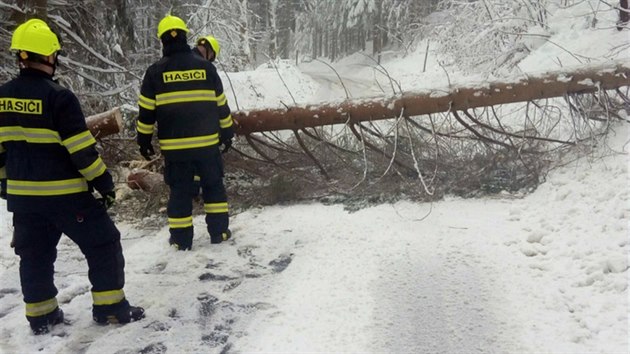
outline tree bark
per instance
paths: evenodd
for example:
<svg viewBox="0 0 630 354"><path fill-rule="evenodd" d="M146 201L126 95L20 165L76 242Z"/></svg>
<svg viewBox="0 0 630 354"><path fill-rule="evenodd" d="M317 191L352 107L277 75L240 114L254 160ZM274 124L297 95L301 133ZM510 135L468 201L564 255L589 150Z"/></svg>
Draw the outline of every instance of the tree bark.
<svg viewBox="0 0 630 354"><path fill-rule="evenodd" d="M623 28L627 27L630 22L630 12L629 1L627 0L620 0L619 17L619 22L617 28L620 32Z"/></svg>
<svg viewBox="0 0 630 354"><path fill-rule="evenodd" d="M16 11L12 11L10 18L16 27L28 19L33 17L38 18L44 21L47 21L47 0L17 0L16 3L17 7L24 10L24 12Z"/></svg>
<svg viewBox="0 0 630 354"><path fill-rule="evenodd" d="M127 185L132 189L140 189L146 192L150 192L159 190L165 186L163 175L158 173L143 169L135 169L127 176Z"/></svg>
<svg viewBox="0 0 630 354"><path fill-rule="evenodd" d="M136 44L135 33L133 25L134 23L133 15L130 15L129 8L128 4L126 0L114 0L116 14L115 15L115 21L116 25L119 30L121 38L121 45L123 52L126 52L132 50Z"/></svg>
<svg viewBox="0 0 630 354"><path fill-rule="evenodd" d="M269 0L268 5L268 17L269 25L268 23L269 39L269 56L271 60L277 59L278 53L278 22L277 18L278 14L278 2L275 0Z"/></svg>
<svg viewBox="0 0 630 354"><path fill-rule="evenodd" d="M286 130L292 130L336 124L355 123L363 121L390 119L401 115L412 116L512 103L563 96L567 94L596 92L601 89L608 90L630 85L630 65L621 63L604 67L587 67L572 72L552 73L515 82L499 82L476 87L453 88L449 91L436 91L428 93L411 93L384 99L345 101L338 104L318 105L249 111L240 111L233 114L236 124L236 131L239 136L255 132Z"/></svg>
<svg viewBox="0 0 630 354"><path fill-rule="evenodd" d="M95 138L102 138L102 137L118 133L122 130L123 123L122 122L122 115L118 106L115 108L105 112L86 117L86 123L87 127Z"/></svg>

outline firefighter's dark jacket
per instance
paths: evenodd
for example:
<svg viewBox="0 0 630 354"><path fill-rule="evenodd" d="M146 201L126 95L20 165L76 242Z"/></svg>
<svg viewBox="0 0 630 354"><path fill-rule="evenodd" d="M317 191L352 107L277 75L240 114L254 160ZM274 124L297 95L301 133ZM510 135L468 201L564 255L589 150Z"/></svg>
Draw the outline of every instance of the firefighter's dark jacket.
<svg viewBox="0 0 630 354"><path fill-rule="evenodd" d="M172 43L164 48L162 59L148 67L144 77L139 98L139 115L137 124L138 142L141 146L150 143L154 128L157 122L157 134L162 154L169 160L189 160L201 158L218 149L220 143L233 137L233 123L226 97L223 91L222 83L213 64L195 54L186 43Z"/></svg>
<svg viewBox="0 0 630 354"><path fill-rule="evenodd" d="M0 179L7 194L8 210L20 212L35 212L52 208L61 203L75 203L78 198L91 197L91 189L94 188L102 194L114 189L112 178L95 147L96 141L88 129L78 100L72 92L53 81L51 76L39 70L26 68L21 70L19 76L0 87Z"/></svg>

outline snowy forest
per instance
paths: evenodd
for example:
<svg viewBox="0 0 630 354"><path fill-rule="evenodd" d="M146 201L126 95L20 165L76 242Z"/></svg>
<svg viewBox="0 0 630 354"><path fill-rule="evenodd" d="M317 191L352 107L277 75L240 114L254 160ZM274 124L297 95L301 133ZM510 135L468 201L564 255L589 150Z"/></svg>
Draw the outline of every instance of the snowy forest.
<svg viewBox="0 0 630 354"><path fill-rule="evenodd" d="M61 34L65 53L60 76L90 104L85 107L89 115L101 111L109 105L134 104L139 79L146 67L160 55L160 44L155 35L156 25L165 14L170 13L186 19L192 39L211 32L223 45L219 69L227 71L249 70L272 60L287 59L297 63L320 58L333 61L361 50L378 62L383 53L394 51L409 52L424 38L432 37L451 58L442 63L447 67L455 65L470 71L509 69L527 49L520 41L523 33L532 30L530 41L534 42L548 35L547 6L555 1L545 0L502 1L498 0L469 1L451 0L402 1L398 0L236 0L216 1L210 0L188 1L127 1L18 0L14 1L0 1L2 31L0 41L1 48L8 48L12 29L29 17L45 18ZM9 50L1 53L0 79L5 80L17 71ZM616 10L618 4L601 1L593 9L591 21L597 21L597 14ZM559 1L561 6L572 6L581 1Z"/></svg>
<svg viewBox="0 0 630 354"><path fill-rule="evenodd" d="M16 25L33 16L48 20L61 34L66 55L63 59L65 65L60 75L68 76L73 88L91 103L87 108L89 114L103 109L105 105L119 105L123 103L134 103L139 78L148 65L160 55L160 43L154 34L159 20L168 13L184 18L191 30L190 38L212 33L222 44L221 69L228 71L248 70L270 60L285 59L300 61L323 57L334 60L357 51L369 49L368 54L378 57L383 50L407 48L415 43L423 30L423 19L439 6L440 1L359 0L343 1L309 0L239 0L217 1L210 0L190 1L134 1L124 0L106 1L20 1L0 2L2 29L0 44L4 48L9 48L11 31ZM14 65L3 65L0 69L0 79L4 80L17 70ZM1 58L4 63L12 63L11 53L3 50Z"/></svg>

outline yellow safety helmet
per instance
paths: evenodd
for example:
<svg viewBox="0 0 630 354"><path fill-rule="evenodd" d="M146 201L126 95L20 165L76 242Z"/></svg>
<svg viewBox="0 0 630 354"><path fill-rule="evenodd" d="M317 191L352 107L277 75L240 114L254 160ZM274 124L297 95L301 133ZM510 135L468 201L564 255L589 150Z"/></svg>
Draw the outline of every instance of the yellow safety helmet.
<svg viewBox="0 0 630 354"><path fill-rule="evenodd" d="M182 30L188 34L189 30L186 25L184 21L180 18L172 15L168 15L159 22L158 27L157 36L159 40L164 33L170 30L178 30L176 29Z"/></svg>
<svg viewBox="0 0 630 354"><path fill-rule="evenodd" d="M215 54L215 60L218 56L220 51L220 46L218 41L212 36L209 35L204 37L200 37L197 41L197 45L205 45L205 43L208 43L214 52Z"/></svg>
<svg viewBox="0 0 630 354"><path fill-rule="evenodd" d="M50 28L45 22L39 19L31 19L17 27L13 34L11 42L11 50L31 52L45 56L51 55L61 49L59 38Z"/></svg>

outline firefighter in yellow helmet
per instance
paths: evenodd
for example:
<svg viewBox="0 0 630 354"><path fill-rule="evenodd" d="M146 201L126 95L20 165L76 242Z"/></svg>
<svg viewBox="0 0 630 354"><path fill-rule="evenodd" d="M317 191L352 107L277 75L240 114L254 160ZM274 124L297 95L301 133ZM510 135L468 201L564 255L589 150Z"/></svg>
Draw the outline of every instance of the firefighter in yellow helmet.
<svg viewBox="0 0 630 354"><path fill-rule="evenodd" d="M198 38L196 43L197 45L194 51L205 59L209 60L210 62L214 62L218 56L220 52L220 46L218 42L215 37L209 35L207 36Z"/></svg>
<svg viewBox="0 0 630 354"><path fill-rule="evenodd" d="M193 52L197 54L203 58L213 63L214 63L220 52L220 46L217 40L212 36L208 35L208 36L198 38L196 42L196 47L193 48ZM197 196L199 193L200 187L199 183L200 179L198 175L195 175L195 181L193 187L193 193ZM224 154L230 149L232 145L232 139L228 139L224 141L224 147L222 151ZM230 111L228 107L226 102L224 109L224 114L230 114Z"/></svg>
<svg viewBox="0 0 630 354"><path fill-rule="evenodd" d="M19 75L0 87L0 197L7 199L7 209L13 213L14 236L13 245L20 260L20 277L27 319L34 334L47 333L52 325L63 323L63 311L59 308L56 296L58 291L54 284L54 264L57 253L56 247L63 232L77 244L87 260L89 269L88 276L92 285L93 319L99 323L124 323L144 317L144 309L130 306L124 295L124 262L119 232L105 210L115 201L114 185L110 174L95 147L96 141L87 128L79 102L72 92L53 81L53 75L58 64L57 56L61 48L59 38L43 20L32 19L17 27L13 34L10 49L16 52L20 69ZM102 198L96 199L90 192L95 188Z"/></svg>
<svg viewBox="0 0 630 354"><path fill-rule="evenodd" d="M170 235L169 243L180 251L192 249L193 237L193 223L192 212L194 176L200 177L207 227L212 243L220 243L230 238L227 197L223 182L223 163L219 147L223 145L228 148L233 137L233 123L221 81L213 64L193 53L187 42L188 28L183 20L175 16L168 15L159 22L157 34L163 45L163 57L148 68L144 76L139 97L139 114L137 124L138 141L140 152L147 160L155 153L151 141L157 122L157 136L161 152L165 160L164 178L170 189L167 211Z"/></svg>

